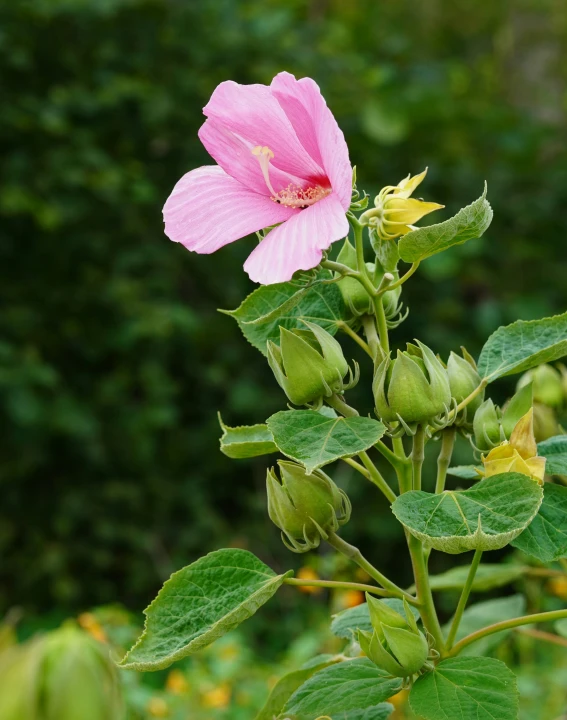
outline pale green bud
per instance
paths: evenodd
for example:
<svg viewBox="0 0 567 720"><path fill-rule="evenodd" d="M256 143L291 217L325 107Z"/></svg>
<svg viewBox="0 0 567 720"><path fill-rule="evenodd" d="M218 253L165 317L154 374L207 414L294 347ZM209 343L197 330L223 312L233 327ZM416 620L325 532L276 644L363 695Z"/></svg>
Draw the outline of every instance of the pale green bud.
<svg viewBox="0 0 567 720"><path fill-rule="evenodd" d="M561 406L564 400L564 393L562 376L560 372L553 367L547 364L543 364L530 370L523 374L518 382L517 389L520 389L531 382L533 385L533 400L553 408Z"/></svg>
<svg viewBox="0 0 567 720"><path fill-rule="evenodd" d="M274 468L267 471L268 512L271 520L282 532L282 540L291 551L304 552L319 546L321 538L327 539L329 532L334 532L350 519L351 505L347 496L324 472L317 470L310 474L299 464L288 461L278 461L281 481L278 478Z"/></svg>
<svg viewBox="0 0 567 720"><path fill-rule="evenodd" d="M308 331L288 330L280 325L280 346L268 340L267 352L269 364L278 382L291 402L297 405L301 405L319 400L343 389L343 380L349 369L338 341L318 325L305 321Z"/></svg>
<svg viewBox="0 0 567 720"><path fill-rule="evenodd" d="M409 344L404 352L398 350L396 359L392 361L387 357L379 365L374 375L373 388L377 414L387 422L392 422L400 419L407 423L424 423L449 409L451 394L447 372L439 360L428 347L417 341L417 346Z"/></svg>
<svg viewBox="0 0 567 720"><path fill-rule="evenodd" d="M467 398L481 384L481 379L478 373L474 360L463 347L463 357L462 357L451 351L447 364L447 371L451 391L451 395L458 404ZM484 398L484 389L468 404L457 419L457 424L467 424L473 417L475 413L482 403Z"/></svg>
<svg viewBox="0 0 567 720"><path fill-rule="evenodd" d="M533 421L535 438L538 443L557 435L562 434L562 430L558 422L554 409L546 405L539 403L534 403L533 408Z"/></svg>
<svg viewBox="0 0 567 720"><path fill-rule="evenodd" d="M372 312L372 300L364 288L358 280L352 277L347 276L340 280L337 284L345 303L356 315L368 313ZM336 261L354 270L357 270L357 263L356 250L346 237ZM374 264L366 263L367 269L371 275L374 273Z"/></svg>
<svg viewBox="0 0 567 720"><path fill-rule="evenodd" d="M404 600L406 618L392 609L385 603L367 594L367 601L373 628L373 634L359 629L359 643L363 651L371 661L391 675L397 677L408 677L418 672L426 662L429 650L426 638L418 628L414 617L408 605Z"/></svg>
<svg viewBox="0 0 567 720"><path fill-rule="evenodd" d="M475 414L473 422L473 428L476 447L482 451L488 451L505 440L501 424L501 412L490 398L480 405Z"/></svg>

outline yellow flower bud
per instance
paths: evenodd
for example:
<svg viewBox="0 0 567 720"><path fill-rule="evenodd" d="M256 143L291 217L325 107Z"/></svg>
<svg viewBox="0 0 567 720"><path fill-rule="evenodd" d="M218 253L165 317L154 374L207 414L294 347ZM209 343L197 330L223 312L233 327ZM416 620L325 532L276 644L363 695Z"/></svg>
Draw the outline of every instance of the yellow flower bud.
<svg viewBox="0 0 567 720"><path fill-rule="evenodd" d="M427 168L421 173L413 177L409 175L396 186L385 186L375 198L375 208L368 210L361 215L360 221L376 230L377 235L383 240L392 240L415 229L414 224L426 215L445 206L411 198L412 194L425 177L427 172Z"/></svg>
<svg viewBox="0 0 567 720"><path fill-rule="evenodd" d="M482 474L486 477L508 472L515 472L529 476L540 484L544 481L546 459L537 455L537 445L535 439L533 427L533 409L531 409L520 419L514 428L509 440L492 449L487 455L482 457L484 469Z"/></svg>

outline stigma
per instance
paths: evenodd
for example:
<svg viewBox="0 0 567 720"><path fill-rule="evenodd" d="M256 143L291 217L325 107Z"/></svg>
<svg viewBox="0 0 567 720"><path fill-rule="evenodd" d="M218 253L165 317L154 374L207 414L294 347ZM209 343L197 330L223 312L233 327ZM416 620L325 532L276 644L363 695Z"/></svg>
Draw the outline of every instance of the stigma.
<svg viewBox="0 0 567 720"><path fill-rule="evenodd" d="M251 149L251 153L257 158L267 187L271 194L271 200L277 203L288 207L302 209L314 204L331 193L331 189L317 185L313 187L303 188L295 184L291 183L285 188L276 192L271 183L269 175L270 160L274 158L274 153L269 147L258 145Z"/></svg>

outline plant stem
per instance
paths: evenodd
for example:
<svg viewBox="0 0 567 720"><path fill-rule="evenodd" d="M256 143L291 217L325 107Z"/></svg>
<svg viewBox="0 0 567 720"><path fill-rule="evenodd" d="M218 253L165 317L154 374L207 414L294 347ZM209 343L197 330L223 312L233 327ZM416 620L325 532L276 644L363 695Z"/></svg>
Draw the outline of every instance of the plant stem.
<svg viewBox="0 0 567 720"><path fill-rule="evenodd" d="M325 399L328 405L345 417L358 417L359 415L358 411L347 404L338 394L333 394Z"/></svg>
<svg viewBox="0 0 567 720"><path fill-rule="evenodd" d="M369 315L363 315L361 319L364 330L371 353L372 358L376 361L379 355L380 342L376 328L376 325L373 317Z"/></svg>
<svg viewBox="0 0 567 720"><path fill-rule="evenodd" d="M380 340L381 347L386 355L390 352L389 343L388 330L385 313L383 305L383 301L381 296L374 296L373 301Z"/></svg>
<svg viewBox="0 0 567 720"><path fill-rule="evenodd" d="M454 446L456 434L456 428L447 428L442 434L441 447L437 462L437 475L435 493L439 494L444 491L445 486L447 471L450 464Z"/></svg>
<svg viewBox="0 0 567 720"><path fill-rule="evenodd" d="M389 448L387 446L383 441L379 440L374 446L390 463L394 468L399 467L405 462L405 456L403 459L401 458Z"/></svg>
<svg viewBox="0 0 567 720"><path fill-rule="evenodd" d="M549 632L534 629L522 628L517 631L520 633L527 636L564 647L567 647L567 639Z"/></svg>
<svg viewBox="0 0 567 720"><path fill-rule="evenodd" d="M413 490L421 490L421 480L422 468L424 460L425 432L423 425L418 425L416 432L413 439L413 445L411 457L413 473L413 479L412 486Z"/></svg>
<svg viewBox="0 0 567 720"><path fill-rule="evenodd" d="M420 613L425 627L433 638L440 653L444 650L444 639L435 607L429 580L427 561L422 543L406 530L405 534L412 563L415 584ZM406 492L411 489L412 479L412 468L406 462L397 473L401 492Z"/></svg>
<svg viewBox="0 0 567 720"><path fill-rule="evenodd" d="M398 594L388 590L365 584L352 582L335 581L325 580L306 580L295 578L286 578L282 583L294 586L310 586L335 589L358 590L362 592L366 592L385 597L399 596Z"/></svg>
<svg viewBox="0 0 567 720"><path fill-rule="evenodd" d="M397 496L387 483L366 452L360 452L358 454L370 476L370 480L379 488L392 505Z"/></svg>
<svg viewBox="0 0 567 720"><path fill-rule="evenodd" d="M384 292L387 290L393 290L397 288L403 284L415 273L421 263L419 261L412 264L408 271L400 278L396 281L389 285L389 287L384 290Z"/></svg>
<svg viewBox="0 0 567 720"><path fill-rule="evenodd" d="M371 358L375 358L368 344L355 332L352 329L346 322L341 321L337 323L338 328L341 330L357 343Z"/></svg>
<svg viewBox="0 0 567 720"><path fill-rule="evenodd" d="M511 620L503 621L490 625L467 636L453 646L450 652L446 654L446 657L452 657L457 655L466 647L472 643L482 638L501 631L527 625L543 622L549 622L567 617L567 609L560 610L533 614L516 618Z"/></svg>
<svg viewBox="0 0 567 720"><path fill-rule="evenodd" d="M366 572L371 577L384 588L391 591L397 597L404 598L411 604L416 605L418 600L391 581L373 566L362 554L359 549L345 541L336 534L331 532L326 541L339 552L354 562Z"/></svg>
<svg viewBox="0 0 567 720"><path fill-rule="evenodd" d="M474 580L483 552L482 550L476 549L469 571L466 582L463 588L447 639L447 648L450 649L454 642L473 584Z"/></svg>
<svg viewBox="0 0 567 720"><path fill-rule="evenodd" d="M347 457L341 459L346 463L352 467L365 477L368 480L370 480L370 474L364 467L364 466L354 460L354 459Z"/></svg>
<svg viewBox="0 0 567 720"><path fill-rule="evenodd" d="M485 389L488 384L488 380L484 377L476 389L460 403L457 406L453 412L449 414L449 421L454 420L458 413L463 409L473 400Z"/></svg>

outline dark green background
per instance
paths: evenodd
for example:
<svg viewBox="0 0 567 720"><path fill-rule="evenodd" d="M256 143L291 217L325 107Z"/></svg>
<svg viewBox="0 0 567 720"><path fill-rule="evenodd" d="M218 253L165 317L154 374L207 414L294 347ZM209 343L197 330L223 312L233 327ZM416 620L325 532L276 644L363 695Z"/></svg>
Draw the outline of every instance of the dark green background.
<svg viewBox="0 0 567 720"><path fill-rule="evenodd" d="M428 260L403 295L413 312L394 339L417 335L441 354L464 343L476 355L487 335L500 324L564 311L567 306L566 265L567 154L566 149L567 6L564 1L423 0L408 2L229 0L1 0L0 5L0 63L2 73L0 203L0 614L15 604L32 613L70 612L115 599L140 609L172 570L221 545L244 543L277 568L302 561L285 551L265 512L264 488L265 460L232 462L218 452L217 408L228 424L257 422L286 404L263 357L243 340L234 322L215 309L235 307L253 287L240 267L255 242L248 238L212 256L197 256L168 241L162 232L161 206L181 174L209 160L197 137L202 107L221 80L267 83L281 69L316 78L346 135L361 187L373 192L429 165L429 176L419 193L448 207L441 219L479 196L486 178L496 218L483 239ZM387 541L394 525L370 487L344 476L355 507L348 534L400 577L395 544Z"/></svg>

